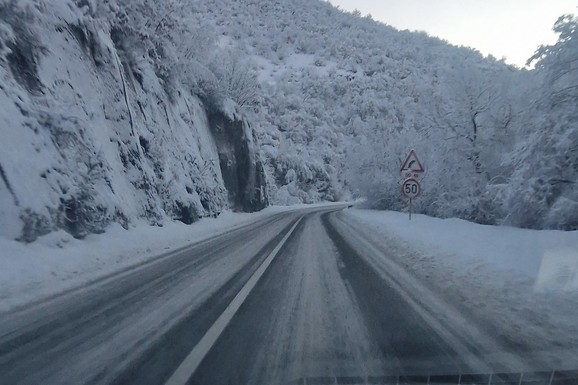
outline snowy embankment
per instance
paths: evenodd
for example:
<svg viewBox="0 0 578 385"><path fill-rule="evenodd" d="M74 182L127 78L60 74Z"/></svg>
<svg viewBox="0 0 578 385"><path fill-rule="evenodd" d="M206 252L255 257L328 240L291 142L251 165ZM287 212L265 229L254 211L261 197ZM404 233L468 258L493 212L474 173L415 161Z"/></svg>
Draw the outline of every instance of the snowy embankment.
<svg viewBox="0 0 578 385"><path fill-rule="evenodd" d="M54 231L63 230L77 238L104 231L115 223L126 228L143 221L156 226L175 219L188 224L230 209L237 211L256 211L267 206L265 175L251 126L238 105L225 96L211 103L202 100L181 73L163 78L159 73L158 64L145 54L142 46L149 38L137 43L91 6L78 7L74 1L56 1L11 2L0 8L0 191L0 236L27 242Z"/></svg>
<svg viewBox="0 0 578 385"><path fill-rule="evenodd" d="M416 214L409 222L408 215L403 213L353 209L346 211L346 216L352 221L367 229L367 234L388 249L402 252L392 253L391 257L452 303L458 309L487 325L494 325L488 331L498 336L522 356L538 364L546 364L555 369L572 366L578 343L578 232L541 231L504 227L480 225L457 219L438 219Z"/></svg>
<svg viewBox="0 0 578 385"><path fill-rule="evenodd" d="M119 225L113 225L103 234L91 234L82 240L78 240L62 230L40 237L35 243L25 244L0 236L0 266L0 313L81 285L131 266L139 264L168 252L222 233L232 229L281 212L293 210L304 206L270 207L257 213L224 213L217 218L204 218L190 226L179 222L168 222L162 227L154 227L143 221L127 231Z"/></svg>

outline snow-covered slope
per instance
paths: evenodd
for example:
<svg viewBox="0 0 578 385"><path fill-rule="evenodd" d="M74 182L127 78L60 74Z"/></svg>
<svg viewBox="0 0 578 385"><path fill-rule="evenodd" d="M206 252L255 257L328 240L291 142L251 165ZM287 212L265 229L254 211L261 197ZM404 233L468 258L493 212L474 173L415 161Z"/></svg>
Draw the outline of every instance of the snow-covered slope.
<svg viewBox="0 0 578 385"><path fill-rule="evenodd" d="M253 210L264 207L268 200L282 204L364 197L373 208L401 210L406 204L399 190L401 160L410 148L416 147L427 169L420 198L413 205L418 212L440 217L458 217L482 223L571 230L578 226L577 82L575 40L577 19L565 16L555 26L561 40L554 46L541 48L536 55L537 71L523 71L464 47L456 47L422 33L400 31L361 15L344 12L321 0L245 0L167 1L143 0L0 0L0 235L28 241L59 227L78 237L103 230L112 221L126 226L136 218L145 218L153 225L170 218L188 223L226 208Z"/></svg>
<svg viewBox="0 0 578 385"><path fill-rule="evenodd" d="M425 34L398 30L360 14L343 12L325 1L293 0L258 1L208 0L194 3L193 17L211 25L223 41L239 50L237 56L250 63L260 83L262 97L254 106L256 123L271 182L271 194L278 202L313 201L320 199L340 199L350 192L366 198L372 208L401 210L406 204L400 190L399 166L411 147L417 150L426 168L422 194L413 207L421 213L441 217L457 217L481 223L570 230L578 228L578 124L577 18L568 15L560 18L553 28L560 38L557 44L539 48L533 60L537 70L522 70L468 48L454 46Z"/></svg>
<svg viewBox="0 0 578 385"><path fill-rule="evenodd" d="M252 211L266 206L263 171L250 125L232 102L227 109L209 107L177 81L174 91L176 97L171 98L151 64L144 60L136 65L129 65L127 56L108 25L82 15L74 4L65 2L1 5L0 66L0 236L32 241L39 235L61 228L77 237L104 230L109 223L116 222L127 228L136 218L145 218L152 224L162 224L166 217L190 223L201 217L217 214L228 207Z"/></svg>

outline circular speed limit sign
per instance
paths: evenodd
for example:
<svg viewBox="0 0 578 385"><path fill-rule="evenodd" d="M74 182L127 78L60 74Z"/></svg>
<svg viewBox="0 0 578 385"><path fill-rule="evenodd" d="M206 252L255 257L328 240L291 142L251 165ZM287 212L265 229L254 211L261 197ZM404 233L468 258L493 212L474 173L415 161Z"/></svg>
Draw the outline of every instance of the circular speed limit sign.
<svg viewBox="0 0 578 385"><path fill-rule="evenodd" d="M415 198L420 195L421 191L421 188L419 183L416 179L412 178L409 178L404 181L402 185L402 191L404 195L408 198L412 199Z"/></svg>

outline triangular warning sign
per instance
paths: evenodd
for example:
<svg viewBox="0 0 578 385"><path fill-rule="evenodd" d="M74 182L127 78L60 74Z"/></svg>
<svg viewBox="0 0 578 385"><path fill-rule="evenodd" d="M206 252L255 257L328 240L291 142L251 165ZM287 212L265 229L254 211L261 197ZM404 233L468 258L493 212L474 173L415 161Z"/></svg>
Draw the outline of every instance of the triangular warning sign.
<svg viewBox="0 0 578 385"><path fill-rule="evenodd" d="M400 173L401 172L423 173L425 171L416 154L414 150L412 149L403 163L400 169Z"/></svg>

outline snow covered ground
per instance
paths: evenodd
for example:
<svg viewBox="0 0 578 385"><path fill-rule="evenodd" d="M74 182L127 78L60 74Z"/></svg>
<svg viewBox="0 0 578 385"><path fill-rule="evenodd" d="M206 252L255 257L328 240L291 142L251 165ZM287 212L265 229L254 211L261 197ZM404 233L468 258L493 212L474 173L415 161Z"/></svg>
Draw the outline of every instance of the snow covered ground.
<svg viewBox="0 0 578 385"><path fill-rule="evenodd" d="M465 314L491 327L490 331L515 350L519 349L531 359L555 369L571 369L578 349L578 232L540 231L480 225L456 219L438 219L416 214L410 222L404 213L349 209L343 213L347 219L374 241L383 245L383 250L391 250L390 256ZM118 226L111 226L105 234L91 235L80 241L63 232L51 233L30 244L23 244L0 236L0 313L77 286L184 246L283 211L301 208L295 207L271 207L254 214L225 213L215 219L204 219L190 226L170 221L163 227L152 227L144 223L136 225L127 231Z"/></svg>
<svg viewBox="0 0 578 385"><path fill-rule="evenodd" d="M259 212L250 214L225 212L217 218L205 218L191 225L168 221L163 227L154 227L143 222L132 227L128 232L119 225L113 225L103 234L87 236L85 240L78 240L63 231L54 232L39 238L36 242L25 244L0 236L0 313L16 307L86 283L93 280L190 244L280 212L302 208L322 206L322 204L285 207L273 206Z"/></svg>
<svg viewBox="0 0 578 385"><path fill-rule="evenodd" d="M416 214L410 222L406 213L351 209L346 211L346 217L364 227L371 238L389 247L392 257L446 298L458 308L489 325L496 325L489 331L497 335L512 348L536 363L546 364L554 369L572 366L577 353L578 336L578 232L528 230L508 227L485 226L456 219L438 219Z"/></svg>

